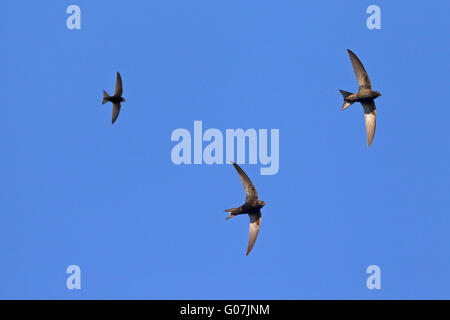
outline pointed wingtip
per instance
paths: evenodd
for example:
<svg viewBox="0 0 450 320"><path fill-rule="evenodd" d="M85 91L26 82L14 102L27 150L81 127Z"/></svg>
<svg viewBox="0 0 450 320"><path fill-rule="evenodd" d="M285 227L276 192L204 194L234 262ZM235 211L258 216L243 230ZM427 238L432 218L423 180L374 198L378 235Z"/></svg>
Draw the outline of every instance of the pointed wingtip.
<svg viewBox="0 0 450 320"><path fill-rule="evenodd" d="M348 49L347 50L347 51L350 57L354 56L357 57L356 55L352 50Z"/></svg>

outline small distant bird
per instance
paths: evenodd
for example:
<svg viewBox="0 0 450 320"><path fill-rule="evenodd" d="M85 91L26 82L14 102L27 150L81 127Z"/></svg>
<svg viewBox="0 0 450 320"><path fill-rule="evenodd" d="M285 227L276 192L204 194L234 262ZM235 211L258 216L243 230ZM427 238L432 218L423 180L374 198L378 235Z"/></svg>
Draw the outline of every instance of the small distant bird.
<svg viewBox="0 0 450 320"><path fill-rule="evenodd" d="M249 236L249 240L246 255L248 255L252 249L254 245L257 238L261 223L261 213L260 209L265 206L266 203L263 201L259 201L257 192L253 184L249 178L246 174L236 163L232 162L233 166L234 166L238 173L244 188L246 195L246 199L245 203L241 206L237 208L228 209L224 211L231 213L230 216L226 218L226 220L230 219L238 215L243 214L248 214L250 221Z"/></svg>
<svg viewBox="0 0 450 320"><path fill-rule="evenodd" d="M339 90L343 96L344 100L343 106L341 110L348 108L351 105L356 102L360 102L364 108L366 129L367 133L367 143L370 147L374 137L376 125L376 108L374 100L382 94L377 91L372 91L370 79L360 60L351 50L347 49L359 85L359 89L357 93L353 93L342 90Z"/></svg>
<svg viewBox="0 0 450 320"><path fill-rule="evenodd" d="M117 77L115 91L113 96L110 96L104 89L103 92L103 99L102 104L104 104L108 102L112 102L113 106L112 117L112 124L115 122L119 114L121 107L121 102L124 102L125 100L122 96L122 80L120 75L118 71L117 73Z"/></svg>

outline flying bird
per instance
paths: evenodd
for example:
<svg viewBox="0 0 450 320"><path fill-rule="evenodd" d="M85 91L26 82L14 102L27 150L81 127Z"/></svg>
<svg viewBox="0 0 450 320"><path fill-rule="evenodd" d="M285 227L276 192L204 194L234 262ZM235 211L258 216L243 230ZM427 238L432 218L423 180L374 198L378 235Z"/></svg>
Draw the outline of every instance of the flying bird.
<svg viewBox="0 0 450 320"><path fill-rule="evenodd" d="M376 125L376 108L374 100L382 94L377 91L372 91L371 82L369 77L363 65L359 59L351 50L347 49L359 85L359 89L357 93L353 93L342 90L339 90L343 96L344 100L341 110L348 108L351 105L356 102L360 102L364 109L365 122L367 135L367 143L370 147L374 137Z"/></svg>
<svg viewBox="0 0 450 320"><path fill-rule="evenodd" d="M234 208L225 210L225 212L229 212L230 216L226 218L226 220L230 219L238 215L243 214L248 214L250 220L249 237L248 247L246 254L247 257L254 245L258 235L261 223L261 213L260 209L265 206L266 202L258 200L258 195L255 187L249 178L243 170L236 163L232 162L233 165L237 171L244 188L246 195L246 199L244 204L238 208Z"/></svg>
<svg viewBox="0 0 450 320"><path fill-rule="evenodd" d="M103 92L103 99L102 104L104 104L108 102L112 102L113 106L112 115L112 125L115 122L119 114L121 107L121 102L124 102L125 100L122 96L122 80L120 75L117 71L117 75L115 91L113 96L110 96L104 89Z"/></svg>

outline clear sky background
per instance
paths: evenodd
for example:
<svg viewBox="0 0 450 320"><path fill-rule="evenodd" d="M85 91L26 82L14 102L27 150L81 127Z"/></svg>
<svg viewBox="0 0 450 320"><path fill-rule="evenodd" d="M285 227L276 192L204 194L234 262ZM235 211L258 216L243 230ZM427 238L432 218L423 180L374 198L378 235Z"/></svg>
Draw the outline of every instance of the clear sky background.
<svg viewBox="0 0 450 320"><path fill-rule="evenodd" d="M450 1L443 1L183 1L10 1L3 2L0 24L3 45L1 50L0 201L0 298L77 299L309 299L450 298L450 130L448 113ZM260 176L260 165L241 165L258 189L260 199L266 201L259 237L249 257L245 256L248 238L248 217L242 216L225 222L225 209L242 205L245 195L237 174L231 165L174 165L171 160L171 132L179 127L193 131L193 120L202 120L204 129L280 128L280 169L278 175ZM338 89L355 91L358 87L346 49L351 48L362 60L375 88L384 95L377 99L377 129L373 145L367 149L362 107L355 105L341 113L342 98ZM117 122L111 126L111 104L101 106L102 90L113 92L117 70L122 74L125 102ZM66 29L66 8L73 3L81 7L81 30ZM81 290L66 289L66 268L73 264L81 266ZM366 289L366 268L373 263L381 268L381 290ZM366 8L373 3L380 6L382 30L368 30Z"/></svg>

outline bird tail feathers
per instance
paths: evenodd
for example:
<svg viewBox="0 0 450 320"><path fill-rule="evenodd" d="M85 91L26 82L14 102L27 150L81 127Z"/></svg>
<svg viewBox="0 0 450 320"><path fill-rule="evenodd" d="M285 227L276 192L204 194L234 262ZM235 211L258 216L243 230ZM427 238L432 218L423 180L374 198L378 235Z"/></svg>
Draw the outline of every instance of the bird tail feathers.
<svg viewBox="0 0 450 320"><path fill-rule="evenodd" d="M345 110L347 108L351 105L353 104L353 102L347 101L346 100L347 97L353 94L353 93L342 90L339 90L341 93L344 99L343 105L341 109L341 110Z"/></svg>
<svg viewBox="0 0 450 320"><path fill-rule="evenodd" d="M233 208L225 210L225 212L229 212L230 214L230 216L226 218L226 220L230 219L237 215L241 213L242 209L239 207L237 208Z"/></svg>
<svg viewBox="0 0 450 320"><path fill-rule="evenodd" d="M104 89L103 94L103 99L102 104L104 104L109 101L110 96Z"/></svg>

